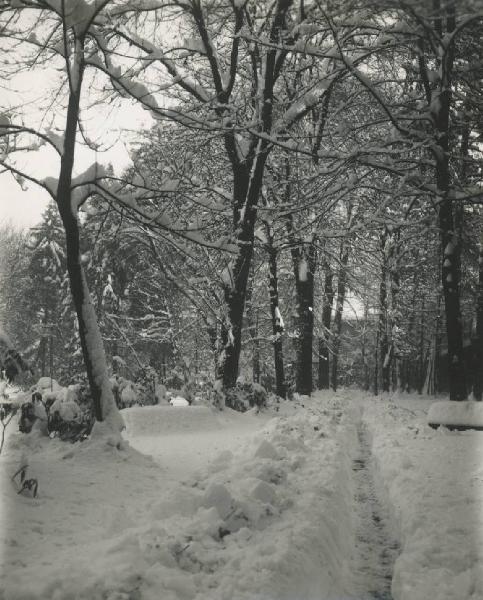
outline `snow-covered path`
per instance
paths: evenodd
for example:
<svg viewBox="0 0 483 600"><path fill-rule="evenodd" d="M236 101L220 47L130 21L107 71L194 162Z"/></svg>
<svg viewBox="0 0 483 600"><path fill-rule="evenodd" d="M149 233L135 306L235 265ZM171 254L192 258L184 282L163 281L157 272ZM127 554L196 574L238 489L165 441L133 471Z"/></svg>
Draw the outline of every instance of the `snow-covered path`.
<svg viewBox="0 0 483 600"><path fill-rule="evenodd" d="M399 551L399 544L391 535L387 526L389 518L387 510L380 500L376 484L374 480L374 468L368 431L365 422L361 419L357 424L357 432L358 450L357 455L353 460L353 474L355 509L356 516L355 533L354 572L356 591L360 600L392 600L391 589L394 562Z"/></svg>
<svg viewBox="0 0 483 600"><path fill-rule="evenodd" d="M205 406L179 407L168 407L144 407L141 411L135 408L122 410L126 428L124 436L133 448L145 455L151 456L163 469L167 478L176 482L187 481L198 478L221 453L234 453L272 417L261 413L237 413L233 411L215 411Z"/></svg>

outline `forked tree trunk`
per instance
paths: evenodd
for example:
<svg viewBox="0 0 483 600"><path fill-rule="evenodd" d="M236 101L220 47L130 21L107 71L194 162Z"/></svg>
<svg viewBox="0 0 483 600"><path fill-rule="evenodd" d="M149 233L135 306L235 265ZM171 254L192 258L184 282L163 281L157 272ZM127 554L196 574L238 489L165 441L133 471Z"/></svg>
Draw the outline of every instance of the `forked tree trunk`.
<svg viewBox="0 0 483 600"><path fill-rule="evenodd" d="M247 285L253 252L254 235L258 203L263 181L266 162L272 146L269 141L272 130L274 97L274 88L287 54L277 49L287 25L286 18L292 0L284 0L276 3L268 37L270 44L263 62L263 79L259 81L258 93L260 98L260 107L259 114L262 136L252 136L247 156L241 159L239 149L234 130L227 128L224 136L225 148L233 169L234 231L234 240L239 248L230 270L229 282L224 285L224 294L226 313L220 336L221 354L219 358L217 378L221 381L224 389L234 388L237 380L241 347L242 329ZM228 99L220 88L219 100L223 105ZM199 11L200 5L194 7L197 17L203 16Z"/></svg>

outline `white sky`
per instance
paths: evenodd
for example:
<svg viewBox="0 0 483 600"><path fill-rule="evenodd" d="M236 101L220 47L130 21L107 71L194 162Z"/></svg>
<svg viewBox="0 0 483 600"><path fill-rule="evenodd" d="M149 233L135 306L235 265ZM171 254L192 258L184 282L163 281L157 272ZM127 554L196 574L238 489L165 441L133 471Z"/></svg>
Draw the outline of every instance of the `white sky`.
<svg viewBox="0 0 483 600"><path fill-rule="evenodd" d="M2 173L0 177L0 226L9 223L15 227L21 229L28 228L37 224L50 199L49 194L40 187L33 183L28 183L23 190L10 173ZM58 175L59 161L54 153L45 148L40 151L26 155L23 159L26 171L40 178ZM97 158L99 162L105 164L112 163L117 174L130 164L128 150L120 140L111 149L106 152L98 154ZM95 159L95 153L79 145L76 152L76 163L75 174L84 171Z"/></svg>
<svg viewBox="0 0 483 600"><path fill-rule="evenodd" d="M148 113L132 101L120 99L116 102L107 104L96 103L83 113L83 128L91 140L103 145L97 154L82 143L77 144L74 176L84 171L95 161L106 165L111 163L115 173L119 174L130 164L128 145L135 137L134 131L141 132L152 125L154 121ZM62 134L64 113L56 107L51 110L45 109L52 94L58 74L51 67L19 73L8 84L7 90L2 90L2 110L21 108L26 124L35 126L41 122L45 125L49 122L57 134ZM0 225L9 223L18 228L27 228L37 224L50 199L49 193L33 183L26 183L24 191L9 173L1 173L0 178ZM22 171L36 178L58 177L60 162L58 155L45 145L39 151L14 155L14 162ZM85 98L92 101L86 88ZM82 139L78 132L78 141Z"/></svg>

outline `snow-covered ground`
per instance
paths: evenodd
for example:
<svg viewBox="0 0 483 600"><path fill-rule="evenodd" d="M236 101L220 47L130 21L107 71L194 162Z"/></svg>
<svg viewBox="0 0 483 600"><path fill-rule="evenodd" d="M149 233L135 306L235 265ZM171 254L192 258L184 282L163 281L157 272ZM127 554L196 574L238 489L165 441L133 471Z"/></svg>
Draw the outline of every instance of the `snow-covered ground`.
<svg viewBox="0 0 483 600"><path fill-rule="evenodd" d="M259 413L218 412L202 406L133 408L124 410L126 445L119 449L100 438L74 444L11 432L0 460L1 600L101 600L385 600L474 600L483 598L482 512L480 508L483 497L483 433L435 431L426 425L428 401L415 397L373 399L358 392L346 391L336 394L320 394ZM37 499L19 495L10 477L23 463L28 463L27 477L35 477L40 485Z"/></svg>
<svg viewBox="0 0 483 600"><path fill-rule="evenodd" d="M473 430L454 432L441 428L435 431L426 425L431 400L401 395L385 402L371 402L365 412L373 442L373 449L380 488L391 510L394 533L400 541L401 553L395 564L392 588L394 598L404 600L481 600L483 596L483 432Z"/></svg>

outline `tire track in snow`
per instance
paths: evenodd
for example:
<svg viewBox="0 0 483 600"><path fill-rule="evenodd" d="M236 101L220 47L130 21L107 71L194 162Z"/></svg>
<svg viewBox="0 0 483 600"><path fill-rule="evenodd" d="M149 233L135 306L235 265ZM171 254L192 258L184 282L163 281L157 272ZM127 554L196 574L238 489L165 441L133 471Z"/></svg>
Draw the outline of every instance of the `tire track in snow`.
<svg viewBox="0 0 483 600"><path fill-rule="evenodd" d="M389 533L387 525L388 514L378 497L374 480L374 468L367 429L362 420L357 423L358 453L352 464L354 487L354 498L356 537L354 557L354 574L356 586L357 600L393 600L391 592L391 585L394 562L399 552L399 544Z"/></svg>

